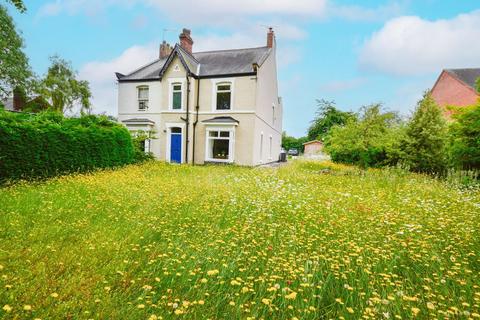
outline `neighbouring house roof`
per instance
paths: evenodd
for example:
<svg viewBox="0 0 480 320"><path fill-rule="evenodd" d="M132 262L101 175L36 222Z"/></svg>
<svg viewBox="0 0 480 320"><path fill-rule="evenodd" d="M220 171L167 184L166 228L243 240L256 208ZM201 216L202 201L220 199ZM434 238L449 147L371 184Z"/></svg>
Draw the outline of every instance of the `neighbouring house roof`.
<svg viewBox="0 0 480 320"><path fill-rule="evenodd" d="M208 119L201 122L205 123L224 124L238 124L239 122L239 121L229 116L218 116L220 117L215 117L211 119Z"/></svg>
<svg viewBox="0 0 480 320"><path fill-rule="evenodd" d="M268 56L272 49L267 47L262 47L242 49L222 50L203 52L198 52L190 54L177 44L167 58L154 60L154 61L126 75L116 73L118 81L133 81L160 80L173 59L178 56L185 68L193 75L199 77L208 77L249 74L255 74L254 64L261 66Z"/></svg>
<svg viewBox="0 0 480 320"><path fill-rule="evenodd" d="M149 119L145 118L134 118L130 119L122 120L123 123L138 124L150 125L154 125L155 123L155 122Z"/></svg>
<svg viewBox="0 0 480 320"><path fill-rule="evenodd" d="M480 76L480 68L466 68L462 69L446 69L445 71L449 73L458 79L472 88L476 90L476 81Z"/></svg>
<svg viewBox="0 0 480 320"><path fill-rule="evenodd" d="M312 140L314 141L309 141L302 144L305 145L312 144L316 143L323 144L323 142L319 140Z"/></svg>

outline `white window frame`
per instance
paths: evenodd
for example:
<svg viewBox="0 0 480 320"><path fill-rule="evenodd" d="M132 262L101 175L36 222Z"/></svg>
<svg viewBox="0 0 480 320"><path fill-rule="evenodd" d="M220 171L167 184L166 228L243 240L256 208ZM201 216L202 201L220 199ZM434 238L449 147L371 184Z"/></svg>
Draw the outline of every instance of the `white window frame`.
<svg viewBox="0 0 480 320"><path fill-rule="evenodd" d="M212 87L212 112L219 113L226 113L231 112L235 109L234 104L235 98L234 100L235 94L235 79L233 78L219 78L215 79L211 79ZM230 109L226 110L217 110L217 86L223 84L229 84L230 86L230 90L231 94L230 99L231 99L230 104Z"/></svg>
<svg viewBox="0 0 480 320"><path fill-rule="evenodd" d="M169 95L169 99L168 103L169 103L168 109L169 111L180 112L185 112L185 89L184 91L185 85L185 79L183 78L169 78L171 79L168 79L169 90L168 88ZM176 85L181 85L181 98L182 96L181 103L181 108L179 109L173 109L173 86Z"/></svg>
<svg viewBox="0 0 480 320"><path fill-rule="evenodd" d="M205 161L208 162L229 163L233 163L235 156L235 125L229 125L221 126L220 125L216 126L206 126L205 145ZM210 141L215 139L229 140L229 154L228 159L215 159L209 157L209 149L212 147ZM229 138L211 137L209 133L213 131L226 131L230 132Z"/></svg>
<svg viewBox="0 0 480 320"><path fill-rule="evenodd" d="M275 126L275 119L276 119L275 115L275 111L276 107L275 103L272 103L272 126Z"/></svg>
<svg viewBox="0 0 480 320"><path fill-rule="evenodd" d="M148 110L149 108L149 103L150 93L149 86L147 85L140 85L136 87L137 99L137 110L140 112L144 112ZM140 90L142 89L146 89L147 91L147 99L140 99ZM142 101L146 102L146 107L143 109L140 108L140 102Z"/></svg>
<svg viewBox="0 0 480 320"><path fill-rule="evenodd" d="M170 148L171 144L171 129L177 127L181 128L181 137L182 142L181 155L181 163L185 163L185 144L184 146L185 141L184 137L185 127L185 123L179 123L181 122L177 123L165 123L167 133L166 136L167 137L166 141L165 158L166 162L170 162L171 150Z"/></svg>
<svg viewBox="0 0 480 320"><path fill-rule="evenodd" d="M264 135L263 130L260 135L260 158L259 162L262 163L263 163L263 142L264 138L263 140Z"/></svg>
<svg viewBox="0 0 480 320"><path fill-rule="evenodd" d="M270 161L274 158L272 157L273 151L273 137L271 134L269 137L269 159Z"/></svg>

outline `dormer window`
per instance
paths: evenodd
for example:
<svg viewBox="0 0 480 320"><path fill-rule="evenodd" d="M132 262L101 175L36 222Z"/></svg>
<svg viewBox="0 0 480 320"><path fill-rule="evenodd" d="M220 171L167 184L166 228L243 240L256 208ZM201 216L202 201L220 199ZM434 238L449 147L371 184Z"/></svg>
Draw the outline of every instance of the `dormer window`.
<svg viewBox="0 0 480 320"><path fill-rule="evenodd" d="M219 110L229 110L231 109L232 91L232 84L230 83L218 83L216 86L216 109Z"/></svg>
<svg viewBox="0 0 480 320"><path fill-rule="evenodd" d="M182 108L182 84L180 83L173 83L172 86L172 109L177 110L183 109Z"/></svg>
<svg viewBox="0 0 480 320"><path fill-rule="evenodd" d="M141 87L137 87L138 93L138 110L141 111L145 111L148 109L149 93L149 87L147 86L139 86Z"/></svg>

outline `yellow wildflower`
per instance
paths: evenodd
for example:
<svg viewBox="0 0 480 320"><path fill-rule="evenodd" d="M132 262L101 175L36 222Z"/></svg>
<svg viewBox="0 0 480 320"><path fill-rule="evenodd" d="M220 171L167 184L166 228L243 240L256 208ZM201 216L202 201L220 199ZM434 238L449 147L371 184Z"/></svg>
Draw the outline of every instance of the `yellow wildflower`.
<svg viewBox="0 0 480 320"><path fill-rule="evenodd" d="M284 297L287 299L294 300L296 298L297 294L296 292L292 292Z"/></svg>

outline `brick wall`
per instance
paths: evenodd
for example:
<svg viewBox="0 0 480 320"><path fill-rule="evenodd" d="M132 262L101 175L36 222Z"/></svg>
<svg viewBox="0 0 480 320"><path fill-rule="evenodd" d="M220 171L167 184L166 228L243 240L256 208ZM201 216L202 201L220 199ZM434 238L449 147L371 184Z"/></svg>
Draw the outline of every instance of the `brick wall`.
<svg viewBox="0 0 480 320"><path fill-rule="evenodd" d="M468 86L448 73L448 72L443 71L436 84L432 90L432 97L439 105L443 107L448 105L453 106L466 106L471 105L476 103L479 97L472 88Z"/></svg>

